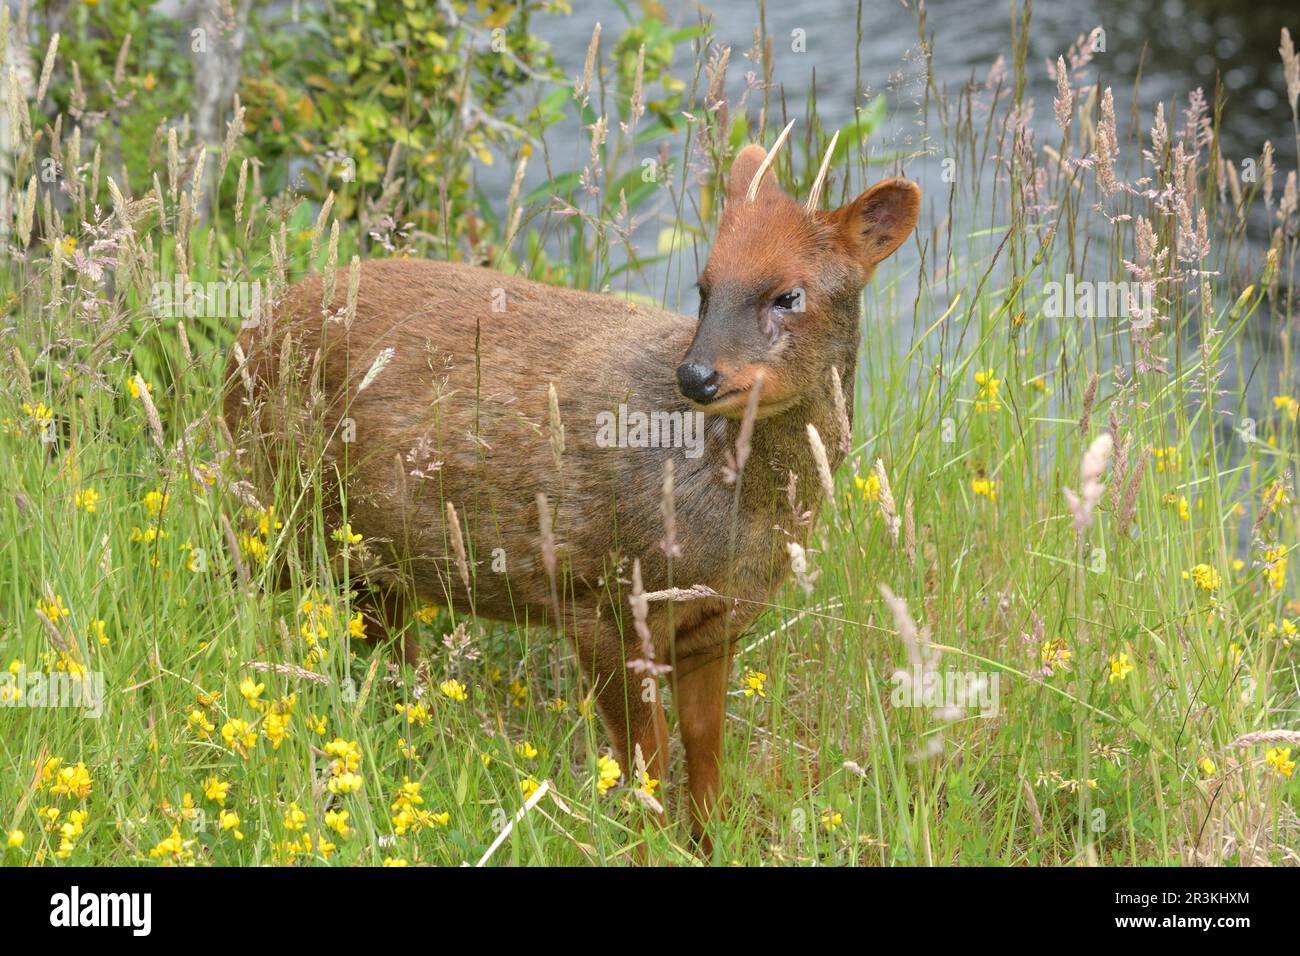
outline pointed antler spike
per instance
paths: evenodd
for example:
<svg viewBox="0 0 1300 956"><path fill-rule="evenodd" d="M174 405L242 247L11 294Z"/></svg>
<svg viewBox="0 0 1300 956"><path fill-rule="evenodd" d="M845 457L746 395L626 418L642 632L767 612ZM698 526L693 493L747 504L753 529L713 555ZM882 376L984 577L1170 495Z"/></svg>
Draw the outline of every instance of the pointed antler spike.
<svg viewBox="0 0 1300 956"><path fill-rule="evenodd" d="M826 150L825 154L805 205L805 210L810 214L815 212L817 208L821 191L828 173L830 163L839 135L838 129L833 135Z"/></svg>
<svg viewBox="0 0 1300 956"><path fill-rule="evenodd" d="M758 189L764 176L774 160L779 150L785 141L796 120L791 120L783 130L761 164L750 183L746 196L746 202L754 202L757 197Z"/></svg>

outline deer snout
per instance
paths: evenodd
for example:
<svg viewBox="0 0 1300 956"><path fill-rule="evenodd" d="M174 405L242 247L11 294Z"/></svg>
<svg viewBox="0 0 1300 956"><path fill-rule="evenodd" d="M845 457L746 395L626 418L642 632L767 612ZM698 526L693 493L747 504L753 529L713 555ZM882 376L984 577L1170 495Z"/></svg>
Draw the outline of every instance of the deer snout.
<svg viewBox="0 0 1300 956"><path fill-rule="evenodd" d="M676 376L680 392L684 397L701 404L706 404L715 398L719 388L720 374L710 365L694 361L686 361L677 368Z"/></svg>

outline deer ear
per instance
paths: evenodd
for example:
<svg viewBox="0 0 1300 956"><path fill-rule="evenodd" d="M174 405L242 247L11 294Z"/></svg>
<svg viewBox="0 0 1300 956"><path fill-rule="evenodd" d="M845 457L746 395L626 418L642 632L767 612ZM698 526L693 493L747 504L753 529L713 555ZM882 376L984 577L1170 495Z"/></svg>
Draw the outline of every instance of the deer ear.
<svg viewBox="0 0 1300 956"><path fill-rule="evenodd" d="M727 198L729 202L738 204L744 201L752 180L768 154L761 145L751 144L742 149L733 161L728 182ZM773 170L769 167L759 185L757 197L759 202L783 195Z"/></svg>
<svg viewBox="0 0 1300 956"><path fill-rule="evenodd" d="M921 192L916 184L902 177L880 182L865 191L852 202L832 213L832 218L838 222L847 242L869 266L874 266L894 252L911 234L919 218Z"/></svg>

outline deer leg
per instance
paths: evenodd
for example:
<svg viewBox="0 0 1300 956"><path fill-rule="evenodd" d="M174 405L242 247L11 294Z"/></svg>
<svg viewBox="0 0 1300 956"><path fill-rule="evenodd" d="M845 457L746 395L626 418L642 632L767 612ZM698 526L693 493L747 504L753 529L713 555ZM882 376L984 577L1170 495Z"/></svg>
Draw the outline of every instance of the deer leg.
<svg viewBox="0 0 1300 956"><path fill-rule="evenodd" d="M419 649L415 629L410 626L410 600L400 584L391 582L373 582L361 589L355 602L369 628L377 628L391 638L396 638L400 635L400 644L403 661L413 667L419 663Z"/></svg>
<svg viewBox="0 0 1300 956"><path fill-rule="evenodd" d="M726 690L732 658L733 647L729 641L726 645L679 659L673 672L674 696L687 763L694 835L705 853L711 853L711 843L704 829L712 815L719 789Z"/></svg>
<svg viewBox="0 0 1300 956"><path fill-rule="evenodd" d="M639 746L648 775L656 780L665 780L667 773L668 732L657 679L647 675L643 681L628 670L622 641L615 629L604 625L596 627L594 634L579 635L575 643L580 665L595 691L595 700L611 741L616 759L623 772L622 783L638 787L642 782L635 779L635 752Z"/></svg>

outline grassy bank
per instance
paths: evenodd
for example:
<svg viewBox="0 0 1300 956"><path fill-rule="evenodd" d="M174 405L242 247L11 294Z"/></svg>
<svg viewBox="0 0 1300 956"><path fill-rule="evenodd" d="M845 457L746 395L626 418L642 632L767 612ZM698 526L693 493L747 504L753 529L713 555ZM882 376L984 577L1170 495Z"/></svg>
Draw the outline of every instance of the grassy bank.
<svg viewBox="0 0 1300 956"><path fill-rule="evenodd" d="M807 560L741 644L729 695L724 775L712 862L754 864L1296 864L1296 760L1300 760L1295 493L1297 397L1291 351L1297 247L1295 174L1259 155L1253 180L1218 155L1215 102L1197 97L1129 123L1119 91L1097 86L1086 39L1062 54L1054 140L1034 139L1022 98L1029 19L1022 10L990 82L947 97L920 75L919 101L887 104L925 124L931 147L912 153L878 141L884 101L842 138L827 195L848 195L883 175L932 171L922 224L906 258L884 267L867 293L852 455L835 477L835 505L820 514ZM426 661L406 669L352 610L353 577L333 570L340 549L364 558L365 530L329 527L312 492L264 501L249 489L218 415L226 349L239 316L159 314L155 283L262 282L272 295L300 276L391 253L471 259L552 281L619 290L658 263L676 287L691 282L716 214L711 199L737 145L771 139L794 113L770 90L726 102L725 60L700 29L680 36L676 67L653 57L664 41L642 21L594 46L592 73L520 116L510 164L547 164L549 189L513 188L408 228L401 183L410 149L379 163L374 183L335 181L323 203L258 173L267 128L232 110L221 142L204 145L179 121L159 127L154 176L119 177L111 116L82 139L70 114L57 129L44 87L69 79L70 65L42 38L30 91L9 93L14 148L0 294L6 374L0 382L0 663L12 677L0 691L0 812L6 864L549 864L702 862L679 824L664 829L613 766L568 647L544 628L514 629L431 604L418 615ZM797 138L775 170L791 193L805 196L827 140L814 100L800 107ZM592 149L567 169L544 149L548 121L580 114ZM1079 283L1130 282L1114 308L1058 309L1067 275ZM90 708L48 706L42 687L78 675L99 691ZM664 225L658 249L639 255L626 207ZM938 699L907 700L897 671L946 688ZM677 812L684 768L675 748L672 777L651 789ZM666 88L689 119L645 109ZM279 559L293 568L288 590L270 586ZM1247 244L1248 224L1263 216L1265 243ZM468 131L455 161L478 161ZM645 157L663 157L662 171L646 183ZM1079 473L1091 446L1096 476ZM1293 112L1277 136L1297 136Z"/></svg>

